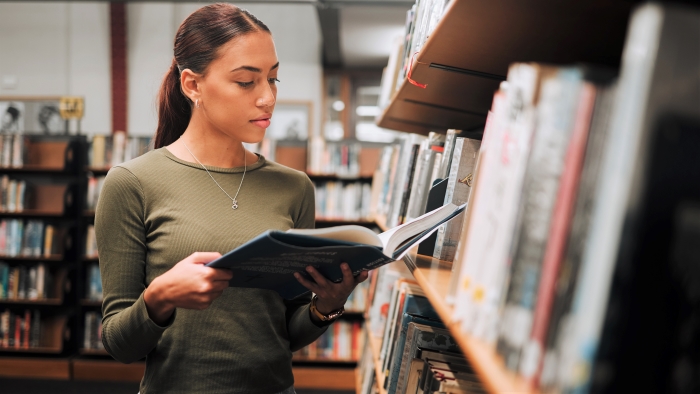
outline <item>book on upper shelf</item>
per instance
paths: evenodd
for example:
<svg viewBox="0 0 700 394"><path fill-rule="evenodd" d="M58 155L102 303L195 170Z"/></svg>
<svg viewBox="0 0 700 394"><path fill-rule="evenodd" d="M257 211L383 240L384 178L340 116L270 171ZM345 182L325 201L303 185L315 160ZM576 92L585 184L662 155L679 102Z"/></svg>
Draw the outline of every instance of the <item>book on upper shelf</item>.
<svg viewBox="0 0 700 394"><path fill-rule="evenodd" d="M405 255L413 244L420 242L428 236L440 225L450 220L463 211L464 207L449 204L409 222L378 235L363 226L341 226L322 229L293 229L286 232L269 230L218 259L206 264L211 267L231 269L234 273L229 286L269 289L277 291L283 298L292 299L309 292L293 275L297 272L312 281L304 267L312 265L331 281L341 281L343 276L340 264L346 261L354 275L358 275L361 271L370 270L401 258Z"/></svg>

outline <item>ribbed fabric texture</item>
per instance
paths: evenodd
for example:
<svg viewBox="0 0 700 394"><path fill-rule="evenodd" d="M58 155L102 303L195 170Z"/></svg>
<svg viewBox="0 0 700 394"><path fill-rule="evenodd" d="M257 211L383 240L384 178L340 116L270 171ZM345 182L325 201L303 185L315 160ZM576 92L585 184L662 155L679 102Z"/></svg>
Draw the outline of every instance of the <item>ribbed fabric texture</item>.
<svg viewBox="0 0 700 394"><path fill-rule="evenodd" d="M310 296L287 303L273 291L229 288L205 311L178 309L166 327L161 327L149 319L142 294L151 281L194 252L201 251L228 252L268 229L310 228L314 226L314 187L305 174L266 160L260 155L258 162L248 167L238 198L239 209L233 210L229 199L198 164L180 160L163 147L112 169L107 175L96 212L95 225L104 293L103 314L103 342L107 350L115 359L127 363L146 357L146 371L140 387L141 394L170 393L276 393L292 386L291 352L309 344L321 335L326 328L316 326L310 319L308 305ZM243 169L207 167L219 184L233 197L240 183Z"/></svg>

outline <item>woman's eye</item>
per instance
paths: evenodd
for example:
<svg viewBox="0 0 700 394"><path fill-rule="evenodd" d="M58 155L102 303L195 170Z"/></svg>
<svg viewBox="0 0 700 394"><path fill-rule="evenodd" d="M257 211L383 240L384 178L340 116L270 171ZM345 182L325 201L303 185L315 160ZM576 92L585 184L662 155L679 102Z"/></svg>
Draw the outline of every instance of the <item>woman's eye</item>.
<svg viewBox="0 0 700 394"><path fill-rule="evenodd" d="M252 86L254 83L254 81L249 81L251 82L237 82L238 85L244 88L246 88Z"/></svg>
<svg viewBox="0 0 700 394"><path fill-rule="evenodd" d="M268 81L271 84L275 84L281 81L276 78L269 78Z"/></svg>

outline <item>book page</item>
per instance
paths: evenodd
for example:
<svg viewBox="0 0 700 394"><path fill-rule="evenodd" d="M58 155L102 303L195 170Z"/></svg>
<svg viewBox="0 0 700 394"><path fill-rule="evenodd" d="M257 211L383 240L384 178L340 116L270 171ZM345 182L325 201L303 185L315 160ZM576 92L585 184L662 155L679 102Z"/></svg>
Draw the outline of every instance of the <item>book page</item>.
<svg viewBox="0 0 700 394"><path fill-rule="evenodd" d="M317 229L291 229L286 232L288 233L312 236L327 239L355 242L379 247L383 247L383 244L378 235L368 228L357 225L342 225L344 226L339 226Z"/></svg>

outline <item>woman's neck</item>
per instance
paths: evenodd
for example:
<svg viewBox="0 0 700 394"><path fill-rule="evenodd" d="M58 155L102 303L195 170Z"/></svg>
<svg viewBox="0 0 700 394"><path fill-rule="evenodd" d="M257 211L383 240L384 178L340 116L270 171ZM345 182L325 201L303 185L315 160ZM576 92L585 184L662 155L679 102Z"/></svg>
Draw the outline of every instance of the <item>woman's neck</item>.
<svg viewBox="0 0 700 394"><path fill-rule="evenodd" d="M203 128L199 128L194 125L190 124L181 137L170 145L166 146L169 151L177 157L182 160L195 163L200 163L209 166L225 168L241 167L245 164L250 165L257 161L257 156L250 152L246 152L242 143L220 132L213 131L209 131Z"/></svg>

